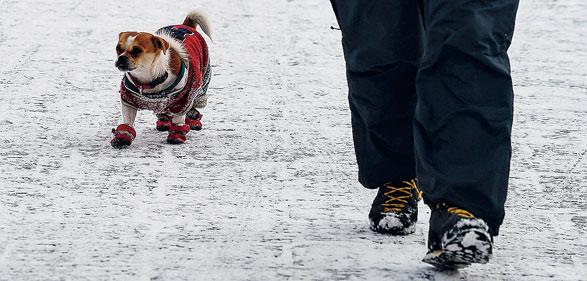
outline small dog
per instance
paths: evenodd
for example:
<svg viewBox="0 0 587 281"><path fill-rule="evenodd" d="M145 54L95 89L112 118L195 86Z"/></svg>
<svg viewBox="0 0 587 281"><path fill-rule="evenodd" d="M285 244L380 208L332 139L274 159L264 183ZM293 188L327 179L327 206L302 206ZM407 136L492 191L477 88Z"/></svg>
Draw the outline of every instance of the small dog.
<svg viewBox="0 0 587 281"><path fill-rule="evenodd" d="M197 11L192 11L185 19L182 25L173 25L161 28L153 34L144 32L124 32L120 33L116 50L118 57L114 66L125 73L120 88L123 123L112 130L114 137L110 144L116 148L122 148L130 145L136 136L136 132L133 128L137 110L147 109L156 113L157 117L156 129L160 131L168 131L167 142L171 144L180 144L186 142L186 135L190 130L200 130L202 126L202 114L197 110L205 107L207 103L207 89L210 79L210 69L208 47L203 37L196 29L198 25L210 39L211 37L210 26L203 14Z"/></svg>

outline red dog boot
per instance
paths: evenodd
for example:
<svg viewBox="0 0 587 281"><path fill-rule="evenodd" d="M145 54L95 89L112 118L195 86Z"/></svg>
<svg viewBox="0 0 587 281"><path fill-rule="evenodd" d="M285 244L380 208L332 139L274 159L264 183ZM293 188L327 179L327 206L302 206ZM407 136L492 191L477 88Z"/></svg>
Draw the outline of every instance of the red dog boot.
<svg viewBox="0 0 587 281"><path fill-rule="evenodd" d="M157 114L157 117L158 119L156 123L156 128L157 130L162 132L164 131L168 131L172 123L171 121L173 117L167 114Z"/></svg>
<svg viewBox="0 0 587 281"><path fill-rule="evenodd" d="M180 125L172 124L171 125L169 129L169 134L167 138L167 142L170 144L181 144L185 142L186 140L186 135L190 130L190 126L187 124Z"/></svg>
<svg viewBox="0 0 587 281"><path fill-rule="evenodd" d="M131 126L124 124L119 124L116 129L112 129L112 133L114 134L114 138L111 141L111 145L115 148L123 148L130 145L136 136L136 132Z"/></svg>
<svg viewBox="0 0 587 281"><path fill-rule="evenodd" d="M186 118L186 124L188 124L190 126L191 130L201 130L202 128L202 124L201 120L203 116L199 111L195 110L195 112L188 114L188 116Z"/></svg>

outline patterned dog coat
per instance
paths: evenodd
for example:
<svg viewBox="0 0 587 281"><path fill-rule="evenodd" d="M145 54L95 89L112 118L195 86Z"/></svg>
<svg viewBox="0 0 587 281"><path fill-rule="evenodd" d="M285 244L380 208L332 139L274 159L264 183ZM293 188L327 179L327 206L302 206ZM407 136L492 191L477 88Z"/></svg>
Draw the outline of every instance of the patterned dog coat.
<svg viewBox="0 0 587 281"><path fill-rule="evenodd" d="M156 113L169 113L177 115L181 115L187 113L195 103L195 107L203 107L206 103L206 93L210 78L210 70L207 44L204 39L194 28L183 25L172 25L158 30L155 34L165 34L179 41L183 46L187 55L187 59L183 57L182 64L182 69L175 82L165 89L159 92L151 93L144 93L127 72L123 79L120 88L120 94L123 103L137 109L145 109L153 111ZM183 75L187 75L187 80L186 85L182 88L174 89L181 80Z"/></svg>

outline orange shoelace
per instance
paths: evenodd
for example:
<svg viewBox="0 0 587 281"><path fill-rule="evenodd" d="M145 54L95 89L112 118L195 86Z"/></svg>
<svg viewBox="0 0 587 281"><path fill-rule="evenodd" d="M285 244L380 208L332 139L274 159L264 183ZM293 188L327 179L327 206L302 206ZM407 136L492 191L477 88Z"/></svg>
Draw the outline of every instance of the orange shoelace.
<svg viewBox="0 0 587 281"><path fill-rule="evenodd" d="M383 194L388 198L382 205L384 208L383 212L400 212L404 208L408 201L413 195L412 193L412 189L416 189L418 196L418 200L420 200L422 196L422 192L418 188L415 180L411 180L409 181L402 181L403 186L394 186L390 184L385 184L384 187L388 190Z"/></svg>
<svg viewBox="0 0 587 281"><path fill-rule="evenodd" d="M475 218L475 216L473 214L466 210L456 207L448 207L447 211L450 213L451 213L464 218Z"/></svg>

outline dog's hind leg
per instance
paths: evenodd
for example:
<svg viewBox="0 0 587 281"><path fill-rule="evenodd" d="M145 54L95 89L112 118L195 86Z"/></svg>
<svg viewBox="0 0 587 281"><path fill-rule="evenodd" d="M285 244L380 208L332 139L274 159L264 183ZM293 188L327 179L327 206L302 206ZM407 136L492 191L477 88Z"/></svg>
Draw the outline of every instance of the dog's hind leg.
<svg viewBox="0 0 587 281"><path fill-rule="evenodd" d="M201 130L203 126L202 123L202 119L203 115L201 113L198 109L202 109L202 108L206 107L208 98L207 89L209 81L209 72L208 70L204 78L204 82L202 87L203 91L203 94L195 99L191 108L187 114L186 120L186 124L188 124L192 130Z"/></svg>
<svg viewBox="0 0 587 281"><path fill-rule="evenodd" d="M193 106L191 110L187 113L186 119L185 123L189 125L191 130L201 130L203 126L202 124L202 120L203 116L197 108L196 106Z"/></svg>

